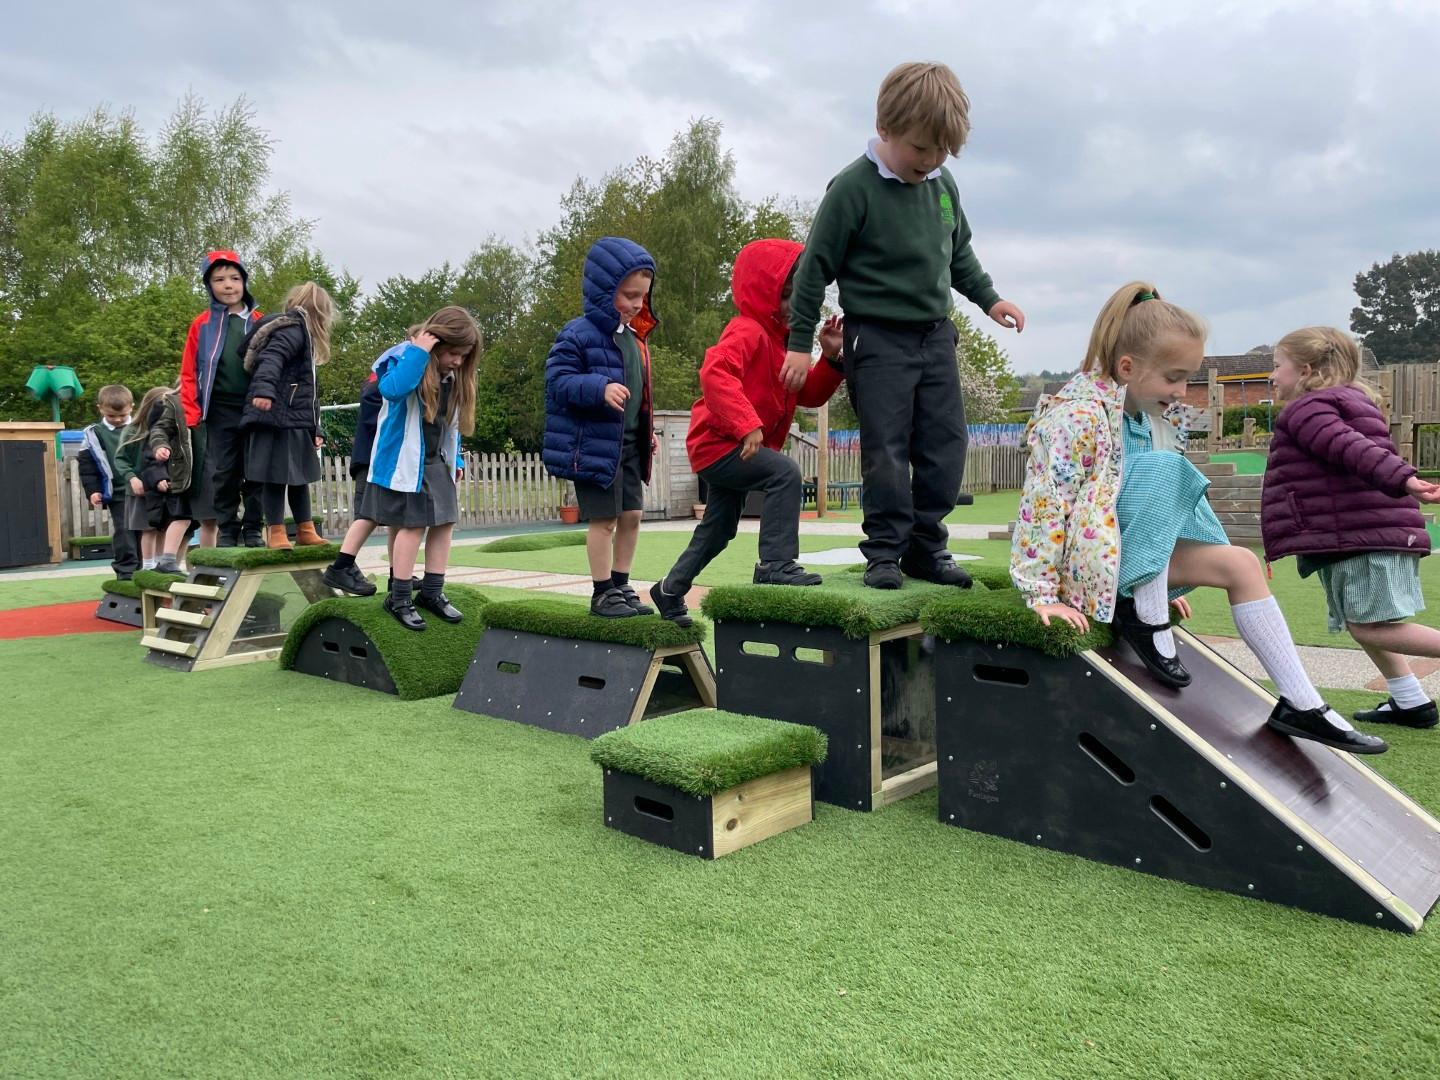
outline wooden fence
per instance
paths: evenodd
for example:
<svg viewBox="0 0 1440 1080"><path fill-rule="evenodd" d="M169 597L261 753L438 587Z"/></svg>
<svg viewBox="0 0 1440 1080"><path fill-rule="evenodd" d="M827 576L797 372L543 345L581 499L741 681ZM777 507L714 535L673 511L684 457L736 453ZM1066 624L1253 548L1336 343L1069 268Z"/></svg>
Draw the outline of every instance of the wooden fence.
<svg viewBox="0 0 1440 1080"><path fill-rule="evenodd" d="M968 448L961 491L975 495L1023 487L1025 463L1029 454L1028 448L1008 446L981 446ZM832 446L830 450L828 483L858 483L861 479L859 446L857 442L842 448ZM810 479L817 476L818 447L813 435L792 431L787 453L797 460L803 478Z"/></svg>

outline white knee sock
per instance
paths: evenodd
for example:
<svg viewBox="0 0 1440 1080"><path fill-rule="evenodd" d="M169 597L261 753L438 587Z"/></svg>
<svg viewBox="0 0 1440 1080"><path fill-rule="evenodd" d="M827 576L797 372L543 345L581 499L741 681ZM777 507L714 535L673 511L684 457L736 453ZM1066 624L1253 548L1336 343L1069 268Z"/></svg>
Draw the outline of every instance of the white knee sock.
<svg viewBox="0 0 1440 1080"><path fill-rule="evenodd" d="M1400 677L1386 680L1390 696L1400 709L1410 709L1428 704L1430 699L1421 686L1417 677L1413 673ZM1381 705L1383 710L1388 705Z"/></svg>
<svg viewBox="0 0 1440 1080"><path fill-rule="evenodd" d="M1264 667L1277 689L1296 709L1307 710L1320 707L1324 703L1304 669L1282 613L1273 595L1262 599L1232 606L1232 614L1239 634ZM1333 710L1328 710L1327 719L1340 730L1351 730L1352 726Z"/></svg>
<svg viewBox="0 0 1440 1080"><path fill-rule="evenodd" d="M1176 656L1176 649L1172 632L1169 627L1168 574L1164 570L1152 580L1134 588L1132 593L1137 615L1144 622L1151 625L1163 625L1166 629L1153 633L1153 639L1157 650L1163 657L1172 658Z"/></svg>

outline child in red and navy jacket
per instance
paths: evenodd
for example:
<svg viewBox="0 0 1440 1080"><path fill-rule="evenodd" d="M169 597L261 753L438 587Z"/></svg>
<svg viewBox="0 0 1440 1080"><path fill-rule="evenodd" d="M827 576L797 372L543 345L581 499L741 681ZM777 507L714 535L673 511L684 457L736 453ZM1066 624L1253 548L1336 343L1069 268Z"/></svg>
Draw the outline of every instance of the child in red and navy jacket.
<svg viewBox="0 0 1440 1080"><path fill-rule="evenodd" d="M726 547L736 534L747 492L762 491L765 495L753 581L758 584L815 585L822 579L797 564L802 480L797 462L782 452L797 406L817 407L826 403L844 379L838 359L844 330L838 317L828 320L819 334L823 360L814 364L798 394L787 391L778 378L785 358L793 271L803 249L798 242L764 238L746 245L737 256L732 274L732 295L739 314L729 322L717 343L707 350L700 373L702 397L693 405L686 446L692 467L708 487L705 515L673 569L649 591L660 615L685 626L691 623L683 598L697 575Z"/></svg>

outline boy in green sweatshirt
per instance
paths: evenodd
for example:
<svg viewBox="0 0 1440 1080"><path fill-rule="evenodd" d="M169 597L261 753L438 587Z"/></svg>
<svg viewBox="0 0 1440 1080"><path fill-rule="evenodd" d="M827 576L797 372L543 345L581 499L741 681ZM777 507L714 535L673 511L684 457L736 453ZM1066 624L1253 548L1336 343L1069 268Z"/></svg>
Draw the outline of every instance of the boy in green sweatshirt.
<svg viewBox="0 0 1440 1080"><path fill-rule="evenodd" d="M889 72L879 91L875 137L865 153L833 178L818 209L795 273L788 350L780 378L791 393L803 386L810 366L815 329L827 285L837 281L844 322L843 362L851 399L859 419L867 586L899 589L903 575L967 588L971 579L953 560L943 519L955 506L964 469L967 432L956 357L957 331L950 317L952 287L1006 328L1023 329L1024 312L999 296L971 248L971 229L960 206L957 184L943 162L962 148L969 131L969 102L953 72L939 63L906 63Z"/></svg>

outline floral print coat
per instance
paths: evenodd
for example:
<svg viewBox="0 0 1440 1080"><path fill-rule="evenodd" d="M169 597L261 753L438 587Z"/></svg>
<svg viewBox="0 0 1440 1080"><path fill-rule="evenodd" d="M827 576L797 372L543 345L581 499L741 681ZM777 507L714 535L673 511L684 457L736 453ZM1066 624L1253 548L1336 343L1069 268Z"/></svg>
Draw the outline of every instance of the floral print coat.
<svg viewBox="0 0 1440 1080"><path fill-rule="evenodd" d="M1120 531L1115 511L1122 483L1122 420L1126 388L1101 374L1080 372L1057 394L1041 399L1026 431L1030 456L1012 545L1011 576L1029 607L1065 602L1097 622L1112 622L1118 591ZM1197 410L1176 402L1161 416L1171 427L1156 439L1157 449L1173 447L1183 451L1186 419Z"/></svg>

